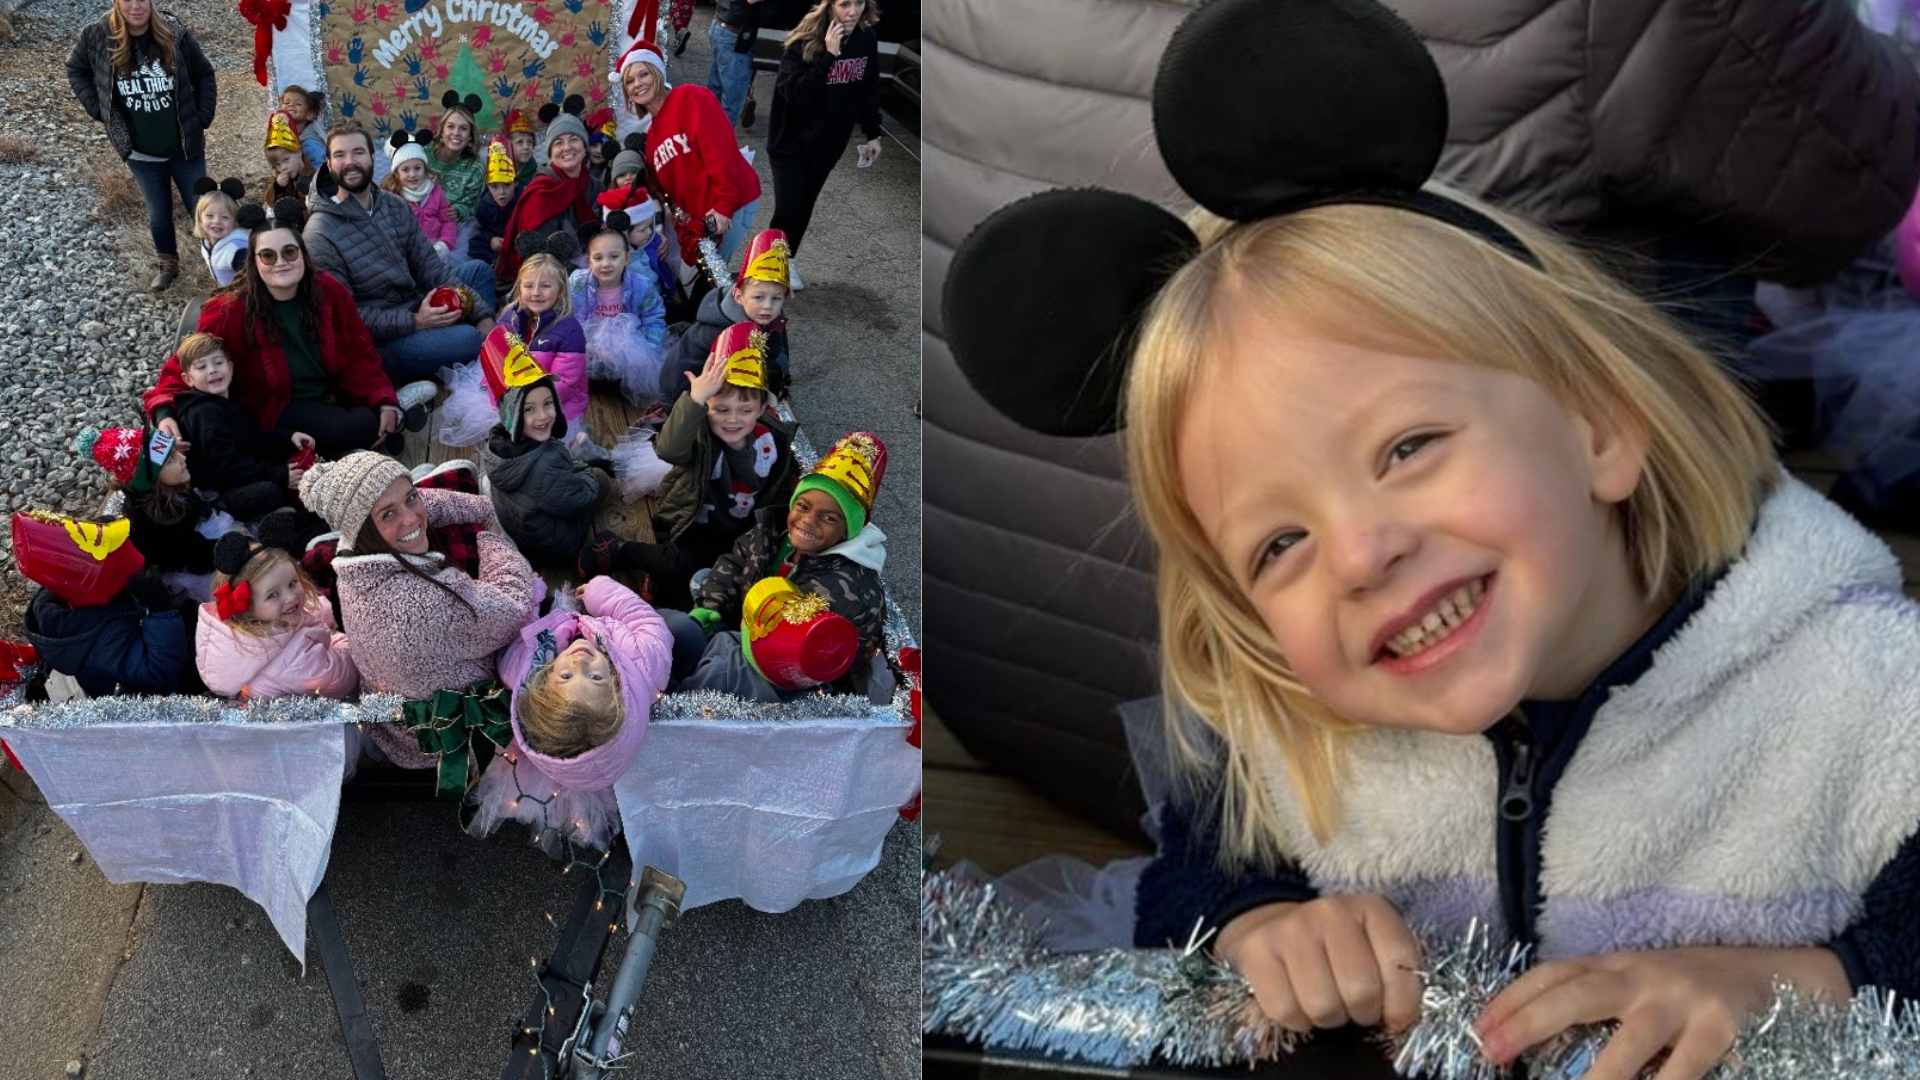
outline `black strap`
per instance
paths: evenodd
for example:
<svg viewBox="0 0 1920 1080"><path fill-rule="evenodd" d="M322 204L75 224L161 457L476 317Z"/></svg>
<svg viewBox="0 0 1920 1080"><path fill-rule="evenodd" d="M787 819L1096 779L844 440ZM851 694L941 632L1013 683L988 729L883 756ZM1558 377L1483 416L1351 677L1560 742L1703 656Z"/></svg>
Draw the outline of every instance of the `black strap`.
<svg viewBox="0 0 1920 1080"><path fill-rule="evenodd" d="M385 1080L385 1074L373 1028L356 980L350 956L324 879L307 905L309 930L327 979L352 1067L354 1080Z"/></svg>

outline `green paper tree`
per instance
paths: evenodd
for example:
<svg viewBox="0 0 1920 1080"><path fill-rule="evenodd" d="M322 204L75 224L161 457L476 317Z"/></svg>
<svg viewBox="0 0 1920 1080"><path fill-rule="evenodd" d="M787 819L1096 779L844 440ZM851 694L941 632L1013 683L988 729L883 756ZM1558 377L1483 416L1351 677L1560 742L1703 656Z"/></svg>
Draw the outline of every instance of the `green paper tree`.
<svg viewBox="0 0 1920 1080"><path fill-rule="evenodd" d="M448 80L449 85L464 97L469 94L477 95L483 102L481 113L476 119L479 129L476 135L498 130L497 115L494 108L493 96L489 91L484 71L476 59L469 43L463 39L459 54L451 68Z"/></svg>

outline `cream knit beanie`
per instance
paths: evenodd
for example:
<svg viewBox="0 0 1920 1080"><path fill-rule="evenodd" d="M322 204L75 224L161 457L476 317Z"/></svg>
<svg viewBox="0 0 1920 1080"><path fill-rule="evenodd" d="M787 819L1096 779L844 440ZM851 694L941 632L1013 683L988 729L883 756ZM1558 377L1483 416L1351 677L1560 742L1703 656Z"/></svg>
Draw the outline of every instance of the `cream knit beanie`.
<svg viewBox="0 0 1920 1080"><path fill-rule="evenodd" d="M300 496L305 505L341 534L340 546L347 549L353 546L375 503L393 481L410 477L407 468L392 457L371 451L357 451L335 462L316 464L305 473L300 484Z"/></svg>

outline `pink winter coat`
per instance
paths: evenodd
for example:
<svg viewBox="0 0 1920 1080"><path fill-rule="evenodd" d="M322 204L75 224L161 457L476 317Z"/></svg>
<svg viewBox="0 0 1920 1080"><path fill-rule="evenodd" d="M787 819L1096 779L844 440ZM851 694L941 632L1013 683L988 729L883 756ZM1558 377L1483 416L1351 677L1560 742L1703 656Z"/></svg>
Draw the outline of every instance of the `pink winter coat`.
<svg viewBox="0 0 1920 1080"><path fill-rule="evenodd" d="M672 663L672 636L659 614L629 588L602 575L587 582L582 600L585 613L556 611L526 626L500 658L499 677L512 691L512 722L515 751L549 777L557 788L582 791L608 788L630 767L646 737L651 705L666 687ZM571 758L553 758L527 749L519 721L520 688L530 673L540 633L552 630L556 649L563 649L584 633L601 638L619 678L627 718L612 741Z"/></svg>
<svg viewBox="0 0 1920 1080"><path fill-rule="evenodd" d="M534 611L537 579L529 564L499 528L487 496L421 488L419 494L431 527L457 522L484 525L478 536L480 573L476 578L446 564L442 556L361 555L342 549L333 561L343 622L364 689L391 692L412 700L425 699L438 689L458 690L494 676L496 653L514 639ZM391 725L375 725L370 734L395 765L419 769L434 764L434 758L419 751L414 737ZM426 581L398 565L401 558L410 559L434 580ZM468 602L463 604L433 582L441 583Z"/></svg>
<svg viewBox="0 0 1920 1080"><path fill-rule="evenodd" d="M458 239L459 223L441 185L435 182L427 198L417 203L402 197L412 211L421 230L430 242L444 243L450 250Z"/></svg>
<svg viewBox="0 0 1920 1080"><path fill-rule="evenodd" d="M316 594L308 594L301 627L265 637L249 634L220 619L214 603L201 604L196 631L196 656L199 673L210 691L223 697L261 700L286 696L315 695L338 699L349 699L359 687L359 674L350 656L347 635L336 631L330 603Z"/></svg>

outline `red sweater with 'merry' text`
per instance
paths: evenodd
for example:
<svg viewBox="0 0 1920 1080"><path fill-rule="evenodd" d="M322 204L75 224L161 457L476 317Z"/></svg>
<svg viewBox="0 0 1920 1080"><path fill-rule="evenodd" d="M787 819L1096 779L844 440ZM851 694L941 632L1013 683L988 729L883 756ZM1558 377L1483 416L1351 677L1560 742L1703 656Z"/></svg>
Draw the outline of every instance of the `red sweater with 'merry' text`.
<svg viewBox="0 0 1920 1080"><path fill-rule="evenodd" d="M689 219L675 224L683 259L692 264L698 257L697 242L703 234L705 214L714 210L731 218L739 208L759 197L762 188L755 170L739 152L731 124L713 94L702 86L680 85L669 92L646 133L645 154L668 197Z"/></svg>

